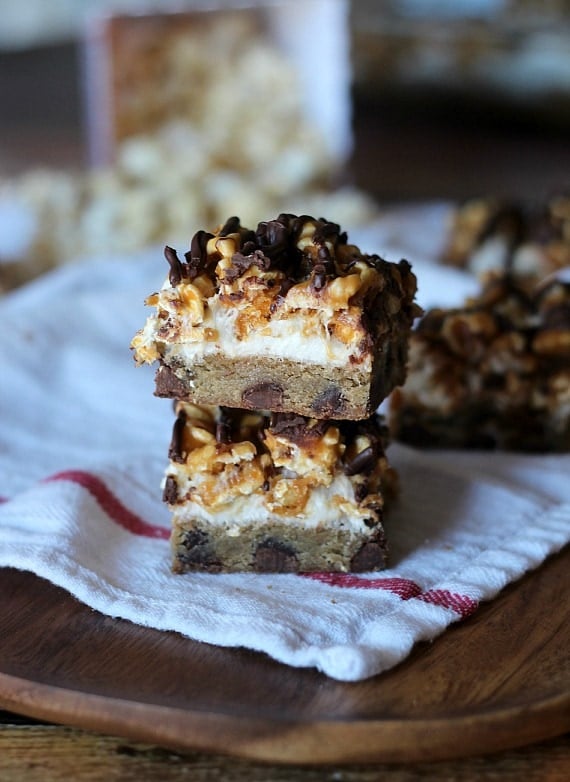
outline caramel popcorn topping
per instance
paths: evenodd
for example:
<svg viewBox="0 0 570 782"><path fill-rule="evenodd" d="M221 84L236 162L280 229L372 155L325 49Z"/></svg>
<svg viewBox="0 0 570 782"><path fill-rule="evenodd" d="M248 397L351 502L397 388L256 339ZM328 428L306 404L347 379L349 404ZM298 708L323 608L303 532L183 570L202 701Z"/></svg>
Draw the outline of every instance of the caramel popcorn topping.
<svg viewBox="0 0 570 782"><path fill-rule="evenodd" d="M168 279L160 292L146 299L157 311L132 341L136 361L149 363L161 357L167 345L201 345L225 334L229 345L255 338L280 337L281 349L286 345L282 328L289 328L318 339L327 346L329 360L335 351L353 362L363 361L370 352L371 339L382 338L407 330L420 311L413 301L416 290L416 280L407 261L390 263L375 255L365 254L350 243L339 225L322 218L282 213L274 220L260 222L255 230L242 226L238 217L231 217L213 233L200 230L192 237L189 250L181 257L172 247L166 247L165 255L169 268Z"/></svg>
<svg viewBox="0 0 570 782"><path fill-rule="evenodd" d="M352 511L375 522L383 503L381 495L385 479L394 483L384 453L387 442L387 431L378 416L358 422L346 421L324 421L295 415L201 406L177 401L176 408L177 414L169 453L170 463L164 485L164 500L173 505L193 501L211 512L230 505L237 497L256 493L262 496L267 510L278 515L302 516L312 491L318 487L329 487L338 475L351 486L351 496L333 496L330 502L351 507Z"/></svg>

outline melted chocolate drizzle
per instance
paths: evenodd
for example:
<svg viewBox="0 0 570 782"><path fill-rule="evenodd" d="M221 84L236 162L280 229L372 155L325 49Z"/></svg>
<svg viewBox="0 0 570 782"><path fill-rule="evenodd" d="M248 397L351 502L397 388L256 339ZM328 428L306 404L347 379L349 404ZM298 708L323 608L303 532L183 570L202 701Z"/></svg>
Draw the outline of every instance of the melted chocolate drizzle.
<svg viewBox="0 0 570 782"><path fill-rule="evenodd" d="M231 259L232 265L224 271L223 281L231 283L255 264L264 271L275 270L283 272L286 278L281 283L280 295L285 296L288 289L299 282L309 279L313 291L320 291L327 281L342 272L337 268L336 247L347 244L347 232L341 232L340 226L321 217L317 219L309 215L298 215L281 212L276 219L260 222L255 231L242 227L239 218L235 216L230 217L219 230L218 236L222 238L232 234L239 234L238 249ZM184 279L192 279L205 272L216 282L215 267L220 256L216 253L208 254L208 243L215 235L200 229L192 237L190 249L184 255L185 263L181 262L173 248L165 247L165 255L170 267L169 278L172 286L176 286ZM302 251L296 246L307 222L315 226L312 238L313 252ZM376 255L358 255L343 262L345 273L358 258L377 268L386 263ZM314 258L314 247L318 248Z"/></svg>
<svg viewBox="0 0 570 782"><path fill-rule="evenodd" d="M164 252L165 257L170 267L169 278L170 283L173 287L179 284L182 280L184 275L182 265L176 251L171 246L166 246Z"/></svg>

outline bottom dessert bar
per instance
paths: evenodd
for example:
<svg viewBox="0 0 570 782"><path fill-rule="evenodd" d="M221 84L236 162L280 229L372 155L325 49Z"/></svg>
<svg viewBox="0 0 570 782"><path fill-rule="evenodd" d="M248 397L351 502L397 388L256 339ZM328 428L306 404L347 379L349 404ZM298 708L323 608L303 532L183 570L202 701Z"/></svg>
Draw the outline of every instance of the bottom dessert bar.
<svg viewBox="0 0 570 782"><path fill-rule="evenodd" d="M489 448L534 452L560 452L570 450L570 284L558 278L538 286L531 294L508 276L492 277L480 295L461 309L428 311L411 338L408 377L404 386L392 394L390 412L390 430L395 439L420 447Z"/></svg>
<svg viewBox="0 0 570 782"><path fill-rule="evenodd" d="M176 403L176 418L163 490L164 498L172 512L173 571L180 573L191 571L222 572L373 571L385 567L387 549L382 521L385 501L396 493L398 478L385 457L387 429L378 415L361 421L325 421L294 415Z"/></svg>

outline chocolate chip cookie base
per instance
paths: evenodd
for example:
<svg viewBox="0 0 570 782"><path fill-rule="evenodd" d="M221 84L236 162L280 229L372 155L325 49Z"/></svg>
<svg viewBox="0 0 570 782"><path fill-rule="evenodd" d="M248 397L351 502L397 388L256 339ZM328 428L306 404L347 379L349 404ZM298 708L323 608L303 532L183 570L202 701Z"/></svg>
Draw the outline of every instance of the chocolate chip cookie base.
<svg viewBox="0 0 570 782"><path fill-rule="evenodd" d="M175 573L198 572L218 573L223 572L287 573L304 572L361 572L382 570L385 566L387 555L386 541L381 523L365 531L351 531L346 528L317 527L312 529L298 526L291 522L243 525L239 535L231 534L224 527L197 520L177 520L175 515L171 539L173 557L172 568Z"/></svg>
<svg viewBox="0 0 570 782"><path fill-rule="evenodd" d="M195 361L189 366L163 363L156 372L155 391L157 396L183 400L197 404L218 405L249 410L264 409L276 412L288 412L321 419L361 420L370 416L395 387L404 382L406 373L407 337L386 343L375 355L371 372L366 372L357 366L343 367L331 367L268 357L245 359L214 357Z"/></svg>

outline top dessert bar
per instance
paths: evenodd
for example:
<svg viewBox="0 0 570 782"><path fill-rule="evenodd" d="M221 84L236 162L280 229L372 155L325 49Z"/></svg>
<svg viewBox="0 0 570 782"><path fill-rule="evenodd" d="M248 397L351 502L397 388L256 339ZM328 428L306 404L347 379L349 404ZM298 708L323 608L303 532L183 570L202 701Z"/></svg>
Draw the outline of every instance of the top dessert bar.
<svg viewBox="0 0 570 782"><path fill-rule="evenodd" d="M375 255L366 255L349 242L337 224L305 215L280 214L276 219L259 223L255 231L242 226L235 216L213 233L198 230L182 260L170 246L164 252L171 269L162 289L146 300L156 310L131 342L137 364L159 362L156 378L156 395L202 404L293 413L323 419L362 419L370 415L395 386L404 383L409 335L414 318L422 312L414 302L416 279L407 260L392 264Z"/></svg>
<svg viewBox="0 0 570 782"><path fill-rule="evenodd" d="M509 273L532 288L536 282L570 263L570 195L559 194L532 206L516 201L489 197L469 200L456 209L453 215L447 244L442 259L445 263L467 269L480 277L489 272Z"/></svg>

